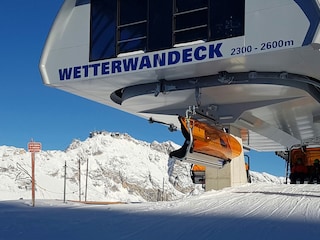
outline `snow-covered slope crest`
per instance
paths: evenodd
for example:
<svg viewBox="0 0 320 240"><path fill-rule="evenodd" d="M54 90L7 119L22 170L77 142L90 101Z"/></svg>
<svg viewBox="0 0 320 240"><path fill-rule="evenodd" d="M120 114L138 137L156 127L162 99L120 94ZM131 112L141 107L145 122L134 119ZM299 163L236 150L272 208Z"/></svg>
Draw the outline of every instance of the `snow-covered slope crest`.
<svg viewBox="0 0 320 240"><path fill-rule="evenodd" d="M277 177L273 175L263 172L262 173L251 171L250 170L250 175L252 183L265 183L280 184L284 184L286 180L285 177Z"/></svg>
<svg viewBox="0 0 320 240"><path fill-rule="evenodd" d="M65 151L43 151L36 154L36 198L45 199L62 199L64 191L64 177L66 168L66 199L71 200L106 201L143 201L174 200L194 192L196 186L191 182L190 173L190 164L172 161L167 154L178 146L169 141L162 143L155 142L149 143L137 140L125 134L102 132L96 132L84 141L74 140ZM31 197L31 155L26 150L13 147L1 146L0 151L0 182L0 200Z"/></svg>

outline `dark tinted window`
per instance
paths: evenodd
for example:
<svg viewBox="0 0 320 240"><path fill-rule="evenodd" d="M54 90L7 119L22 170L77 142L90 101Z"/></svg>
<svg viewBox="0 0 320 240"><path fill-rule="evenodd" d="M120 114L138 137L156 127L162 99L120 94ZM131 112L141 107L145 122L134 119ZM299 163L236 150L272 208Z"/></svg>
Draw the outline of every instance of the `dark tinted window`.
<svg viewBox="0 0 320 240"><path fill-rule="evenodd" d="M135 51L140 50L146 50L146 32L147 26L146 28L146 23L141 23L143 24L139 24L126 27L119 30L120 33L118 43L118 53L122 53Z"/></svg>
<svg viewBox="0 0 320 240"><path fill-rule="evenodd" d="M116 57L116 38L117 16L117 8L116 1L104 0L91 0L91 35L90 42L91 46L90 57L90 61L92 61L109 58Z"/></svg>
<svg viewBox="0 0 320 240"><path fill-rule="evenodd" d="M208 0L176 0L176 12L180 12L179 13L191 10L202 8L207 6L208 4Z"/></svg>
<svg viewBox="0 0 320 240"><path fill-rule="evenodd" d="M90 61L117 57L118 53L124 53L138 50L149 51L153 51L171 48L176 44L199 40L209 41L230 38L244 35L244 24L245 0L91 0L91 34L90 39L91 43L90 56Z"/></svg>
<svg viewBox="0 0 320 240"><path fill-rule="evenodd" d="M149 3L148 27L148 43L147 50L152 51L171 48L172 46L172 13L173 9L172 0L150 0Z"/></svg>
<svg viewBox="0 0 320 240"><path fill-rule="evenodd" d="M120 53L130 52L140 50L146 51L147 27L148 0L134 0L136 1L128 0L122 0L118 2L118 14L119 18L118 31L118 47L117 52Z"/></svg>
<svg viewBox="0 0 320 240"><path fill-rule="evenodd" d="M244 35L244 20L245 4L245 0L210 0L210 6L211 4L210 13L210 27L211 33L210 40L216 40L230 38Z"/></svg>
<svg viewBox="0 0 320 240"><path fill-rule="evenodd" d="M208 0L175 0L174 3L174 22L173 20L174 28L174 40L175 44L178 43L183 43L198 40L207 40L208 32Z"/></svg>
<svg viewBox="0 0 320 240"><path fill-rule="evenodd" d="M119 1L120 26L121 25L132 23L145 20L147 19L147 13L148 1L146 0L123 0Z"/></svg>

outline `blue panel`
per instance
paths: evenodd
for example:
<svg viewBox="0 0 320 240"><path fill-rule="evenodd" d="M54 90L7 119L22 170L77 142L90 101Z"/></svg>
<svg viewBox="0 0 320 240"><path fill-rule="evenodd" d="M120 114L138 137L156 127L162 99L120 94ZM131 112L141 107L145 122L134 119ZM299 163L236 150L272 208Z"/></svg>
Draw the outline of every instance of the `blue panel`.
<svg viewBox="0 0 320 240"><path fill-rule="evenodd" d="M303 45L307 45L311 43L314 37L318 27L320 20L320 11L317 3L316 0L295 0L295 1L299 6L305 14L308 19L310 23L310 25L306 36L305 37L303 44Z"/></svg>

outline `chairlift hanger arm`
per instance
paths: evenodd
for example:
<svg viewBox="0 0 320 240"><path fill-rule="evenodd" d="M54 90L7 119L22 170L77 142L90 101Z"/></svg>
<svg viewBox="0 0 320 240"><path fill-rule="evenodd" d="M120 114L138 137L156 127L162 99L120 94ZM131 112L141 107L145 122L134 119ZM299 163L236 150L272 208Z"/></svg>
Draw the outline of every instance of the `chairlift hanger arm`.
<svg viewBox="0 0 320 240"><path fill-rule="evenodd" d="M171 124L167 123L166 123L162 121L154 120L151 116L148 121L152 124L153 123L157 123L168 126L168 128L170 132L177 131L177 128L174 124L170 123Z"/></svg>

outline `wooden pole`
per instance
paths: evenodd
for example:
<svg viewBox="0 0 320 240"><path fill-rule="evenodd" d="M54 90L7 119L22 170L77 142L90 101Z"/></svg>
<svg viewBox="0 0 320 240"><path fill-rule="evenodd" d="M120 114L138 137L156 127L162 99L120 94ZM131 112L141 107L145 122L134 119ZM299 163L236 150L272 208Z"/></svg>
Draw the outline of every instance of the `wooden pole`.
<svg viewBox="0 0 320 240"><path fill-rule="evenodd" d="M34 208L35 204L35 152L32 152L31 155L32 172L32 205Z"/></svg>
<svg viewBox="0 0 320 240"><path fill-rule="evenodd" d="M81 203L81 162L79 158L78 162L79 166L78 165L79 173L79 200Z"/></svg>
<svg viewBox="0 0 320 240"><path fill-rule="evenodd" d="M87 191L88 185L87 187L88 183L88 173L89 161L89 157L87 157L87 162L86 177L85 192L85 202L87 202Z"/></svg>
<svg viewBox="0 0 320 240"><path fill-rule="evenodd" d="M65 160L64 173L64 197L63 202L66 203L66 181L67 175L66 171L67 167L66 161Z"/></svg>
<svg viewBox="0 0 320 240"><path fill-rule="evenodd" d="M41 143L37 142L34 142L32 139L28 144L28 151L31 152L31 160L32 174L31 178L32 190L32 205L34 208L35 204L35 152L39 152L41 149Z"/></svg>

